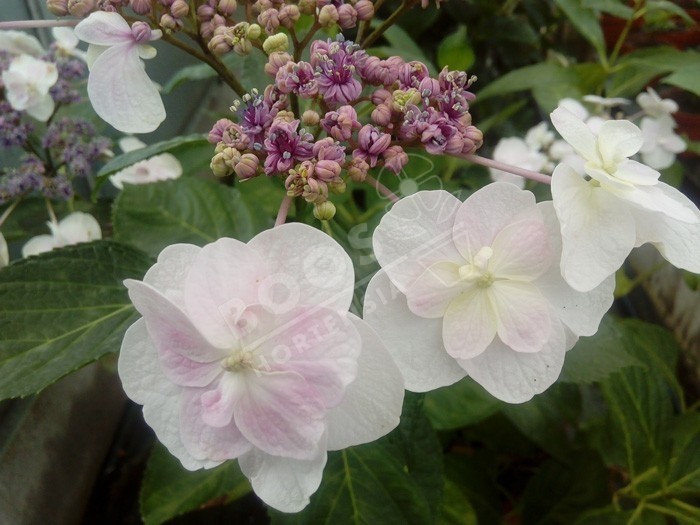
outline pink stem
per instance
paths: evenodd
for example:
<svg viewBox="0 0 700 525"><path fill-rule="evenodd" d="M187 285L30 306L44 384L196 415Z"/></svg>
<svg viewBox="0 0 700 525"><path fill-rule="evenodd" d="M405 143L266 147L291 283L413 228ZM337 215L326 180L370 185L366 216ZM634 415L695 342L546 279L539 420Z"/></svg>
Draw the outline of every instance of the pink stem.
<svg viewBox="0 0 700 525"><path fill-rule="evenodd" d="M397 202L401 199L389 189L374 178L370 175L366 175L365 181L373 186L382 194L386 197L393 202Z"/></svg>
<svg viewBox="0 0 700 525"><path fill-rule="evenodd" d="M275 222L274 226L278 226L284 224L286 220L293 198L288 195L286 195L281 203Z"/></svg>
<svg viewBox="0 0 700 525"><path fill-rule="evenodd" d="M471 154L469 155L455 155L456 157L464 159L480 165L497 169L546 184L551 184L551 176L497 161L476 155Z"/></svg>
<svg viewBox="0 0 700 525"><path fill-rule="evenodd" d="M18 21L10 21L0 22L0 30L13 29L31 29L40 28L63 27L75 27L80 22L77 20L20 20Z"/></svg>

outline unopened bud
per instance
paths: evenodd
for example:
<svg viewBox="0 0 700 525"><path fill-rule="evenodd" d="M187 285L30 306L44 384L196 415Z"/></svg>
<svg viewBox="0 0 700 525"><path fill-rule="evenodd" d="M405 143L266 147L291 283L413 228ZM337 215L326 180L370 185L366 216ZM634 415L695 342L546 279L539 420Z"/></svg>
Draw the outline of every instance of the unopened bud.
<svg viewBox="0 0 700 525"><path fill-rule="evenodd" d="M316 219L321 220L331 220L335 215L336 211L336 207L332 202L328 201L323 202L315 205L313 209L313 214Z"/></svg>
<svg viewBox="0 0 700 525"><path fill-rule="evenodd" d="M330 183L328 183L328 185L329 191L336 194L341 194L345 192L346 188L346 182L341 179L338 180Z"/></svg>
<svg viewBox="0 0 700 525"><path fill-rule="evenodd" d="M170 11L173 17L180 19L185 18L189 13L189 5L186 0L175 0L171 6Z"/></svg>
<svg viewBox="0 0 700 525"><path fill-rule="evenodd" d="M299 0L298 6L301 13L308 15L314 14L316 10L317 4L316 0Z"/></svg>
<svg viewBox="0 0 700 525"><path fill-rule="evenodd" d="M292 28L296 22L300 17L300 10L296 5L292 4L288 4L283 6L279 11L279 22L284 26L288 28Z"/></svg>
<svg viewBox="0 0 700 525"><path fill-rule="evenodd" d="M47 7L50 12L56 16L66 16L68 13L68 0L47 0Z"/></svg>
<svg viewBox="0 0 700 525"><path fill-rule="evenodd" d="M159 23L160 27L164 29L171 30L175 30L179 25L177 20L173 16L168 13L164 13L161 17Z"/></svg>
<svg viewBox="0 0 700 525"><path fill-rule="evenodd" d="M319 13L318 17L318 21L321 26L329 28L337 24L339 17L337 8L334 5L330 4L322 7Z"/></svg>
<svg viewBox="0 0 700 525"><path fill-rule="evenodd" d="M303 125L310 127L316 126L320 123L320 118L319 114L315 111L311 110L308 110L303 113L301 118Z"/></svg>
<svg viewBox="0 0 700 525"><path fill-rule="evenodd" d="M280 68L284 66L292 60L292 56L285 52L274 52L270 54L268 59L268 63L265 64L264 69L266 73L274 78Z"/></svg>
<svg viewBox="0 0 700 525"><path fill-rule="evenodd" d="M363 182L368 174L369 166L367 162L359 158L354 158L352 162L348 169L348 174L353 181L358 182Z"/></svg>
<svg viewBox="0 0 700 525"><path fill-rule="evenodd" d="M258 39L261 35L262 31L261 27L257 24L250 24L247 30L246 34L246 38L252 40Z"/></svg>
<svg viewBox="0 0 700 525"><path fill-rule="evenodd" d="M259 158L255 155L251 153L247 153L242 155L238 163L235 165L234 170L240 179L248 179L256 176L258 171L259 162Z"/></svg>
<svg viewBox="0 0 700 525"><path fill-rule="evenodd" d="M237 3L236 0L219 0L217 8L219 12L225 15L230 15L234 13L237 7Z"/></svg>
<svg viewBox="0 0 700 525"><path fill-rule="evenodd" d="M211 52L217 55L222 55L230 52L232 48L229 43L229 39L223 33L219 33L214 35L208 43L208 47Z"/></svg>
<svg viewBox="0 0 700 525"><path fill-rule="evenodd" d="M130 6L133 11L138 14L143 15L150 13L152 8L152 0L130 0Z"/></svg>
<svg viewBox="0 0 700 525"><path fill-rule="evenodd" d="M288 110L280 110L275 117L275 120L279 120L284 121L289 123L293 122L296 118L293 112Z"/></svg>
<svg viewBox="0 0 700 525"><path fill-rule="evenodd" d="M382 126L387 126L391 121L392 113L390 108L385 104L380 104L372 111L371 118L377 125Z"/></svg>
<svg viewBox="0 0 700 525"><path fill-rule="evenodd" d="M233 170L226 164L226 159L223 151L216 154L211 160L210 167L214 175L218 177L223 177L227 176L231 174Z"/></svg>
<svg viewBox="0 0 700 525"><path fill-rule="evenodd" d="M85 17L95 10L96 4L96 0L68 0L67 7L68 12L73 16L81 18Z"/></svg>
<svg viewBox="0 0 700 525"><path fill-rule="evenodd" d="M373 3L369 0L359 0L354 6L357 13L357 19L364 21L371 20L375 12Z"/></svg>
<svg viewBox="0 0 700 525"><path fill-rule="evenodd" d="M343 4L337 8L339 17L339 21L338 22L341 28L346 29L352 28L356 26L358 17L355 9L352 5L348 4Z"/></svg>
<svg viewBox="0 0 700 525"><path fill-rule="evenodd" d="M282 33L278 33L270 36L263 42L263 50L269 55L275 52L284 52L288 50L289 46L288 38L286 34Z"/></svg>

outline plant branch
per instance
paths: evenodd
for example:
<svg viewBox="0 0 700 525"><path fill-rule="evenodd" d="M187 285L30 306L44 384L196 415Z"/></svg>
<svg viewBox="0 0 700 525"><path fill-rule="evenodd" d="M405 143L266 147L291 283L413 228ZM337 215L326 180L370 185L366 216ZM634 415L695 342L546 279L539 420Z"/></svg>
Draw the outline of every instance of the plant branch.
<svg viewBox="0 0 700 525"><path fill-rule="evenodd" d="M376 179L369 175L366 175L365 181L374 187L380 193L386 197L393 202L397 202L401 199L389 189L381 183Z"/></svg>
<svg viewBox="0 0 700 525"><path fill-rule="evenodd" d="M551 176L540 173L490 159L471 154L469 155L458 155L460 154L454 156L480 165L497 169L539 182L547 184L551 184Z"/></svg>
<svg viewBox="0 0 700 525"><path fill-rule="evenodd" d="M285 196L281 203L274 225L275 227L281 225L285 223L293 199L290 195L285 195Z"/></svg>
<svg viewBox="0 0 700 525"><path fill-rule="evenodd" d="M360 44L362 49L365 49L374 43L378 38L382 36L387 29L393 25L398 18L404 14L404 12L414 5L418 0L404 0L399 8L395 11L374 31L362 42Z"/></svg>

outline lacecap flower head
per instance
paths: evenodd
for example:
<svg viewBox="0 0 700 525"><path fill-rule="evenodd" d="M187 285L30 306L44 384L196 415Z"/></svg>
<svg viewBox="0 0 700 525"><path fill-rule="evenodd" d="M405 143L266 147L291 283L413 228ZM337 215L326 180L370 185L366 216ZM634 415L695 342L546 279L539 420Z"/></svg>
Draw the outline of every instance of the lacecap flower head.
<svg viewBox="0 0 700 525"><path fill-rule="evenodd" d="M227 237L201 248L183 243L166 248L142 281L126 280L130 297L142 318L129 328L124 337L119 360L119 372L127 395L144 406L144 417L158 437L187 469L210 468L235 457L261 500L283 512L301 511L319 485L328 451L376 440L397 426L403 398L403 381L387 350L367 323L347 312L353 295L354 279L351 259L333 239L304 224L286 224L261 233L246 244Z"/></svg>
<svg viewBox="0 0 700 525"><path fill-rule="evenodd" d="M468 374L494 396L507 402L524 402L548 388L559 376L566 351L572 347L579 335L592 335L612 302L613 279L609 278L598 288L587 294L577 293L565 283L560 274L558 264L561 248L558 227L551 202L536 204L534 195L509 183L495 182L477 191L463 203L446 191L421 191L396 203L376 228L373 239L374 251L382 269L369 283L364 304L364 319L377 330L404 375L407 389L422 392L451 384Z"/></svg>

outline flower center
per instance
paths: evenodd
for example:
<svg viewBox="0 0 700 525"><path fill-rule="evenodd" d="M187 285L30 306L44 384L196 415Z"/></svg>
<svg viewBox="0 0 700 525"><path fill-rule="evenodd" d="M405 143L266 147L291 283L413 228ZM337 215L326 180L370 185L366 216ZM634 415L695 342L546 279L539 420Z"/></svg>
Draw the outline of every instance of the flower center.
<svg viewBox="0 0 700 525"><path fill-rule="evenodd" d="M252 352L241 349L235 349L231 355L221 361L221 366L225 371L232 372L237 372L246 369L255 369L254 356Z"/></svg>
<svg viewBox="0 0 700 525"><path fill-rule="evenodd" d="M495 279L494 275L487 270L488 263L493 254L492 248L485 246L479 250L470 263L465 264L459 268L459 275L462 280L474 283L478 286L485 288L491 285Z"/></svg>

